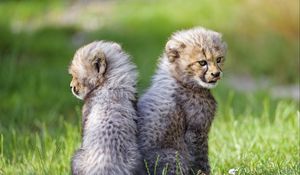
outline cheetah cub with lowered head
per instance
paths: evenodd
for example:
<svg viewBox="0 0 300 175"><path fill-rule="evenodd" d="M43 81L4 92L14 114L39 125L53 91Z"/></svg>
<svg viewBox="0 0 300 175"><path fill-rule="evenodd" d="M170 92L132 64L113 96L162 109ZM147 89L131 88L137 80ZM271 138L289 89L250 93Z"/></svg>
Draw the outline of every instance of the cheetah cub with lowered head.
<svg viewBox="0 0 300 175"><path fill-rule="evenodd" d="M142 153L147 162L150 171L156 170L159 175L164 171L168 174L182 174L184 175L201 173L210 174L210 169L208 155L208 133L216 111L216 102L209 89L215 87L222 76L222 67L225 60L226 49L226 45L221 38L221 34L201 27L197 27L189 30L185 30L174 33L166 44L165 51L159 61L158 70L153 78L152 85L149 89L140 99L137 104L139 120L138 125L139 133L139 140Z"/></svg>
<svg viewBox="0 0 300 175"><path fill-rule="evenodd" d="M72 175L129 175L140 174L139 169L143 165L137 144L137 128L136 121L137 117L135 108L136 98L136 80L137 76L136 67L130 62L130 58L121 48L119 44L111 42L100 41L91 43L81 48L76 52L69 68L69 72L72 76L72 80L70 85L73 93L77 98L84 100L84 104L82 112L82 119L83 135L81 147L75 153L72 158Z"/></svg>

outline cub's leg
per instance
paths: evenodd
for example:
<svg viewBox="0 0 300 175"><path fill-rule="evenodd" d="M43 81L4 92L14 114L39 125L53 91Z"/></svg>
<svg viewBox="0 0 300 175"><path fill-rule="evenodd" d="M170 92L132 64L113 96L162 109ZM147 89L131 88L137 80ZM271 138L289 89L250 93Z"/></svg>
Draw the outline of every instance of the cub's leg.
<svg viewBox="0 0 300 175"><path fill-rule="evenodd" d="M84 154L84 150L82 149L78 149L74 154L71 161L71 171L72 175L83 175L84 173L83 169L84 169L82 162L82 155Z"/></svg>

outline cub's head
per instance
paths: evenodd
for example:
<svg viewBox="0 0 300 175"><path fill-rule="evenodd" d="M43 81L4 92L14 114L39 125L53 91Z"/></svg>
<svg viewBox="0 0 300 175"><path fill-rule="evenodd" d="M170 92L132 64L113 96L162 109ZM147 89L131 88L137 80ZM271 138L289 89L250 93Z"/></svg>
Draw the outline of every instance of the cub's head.
<svg viewBox="0 0 300 175"><path fill-rule="evenodd" d="M105 79L105 75L107 68L107 57L106 53L108 49L113 52L121 52L121 46L116 43L110 42L104 42L100 41L98 42L93 42L87 45L82 47L77 50L71 63L69 67L69 73L71 74L72 78L70 85L71 90L75 97L80 99L84 99L86 95L94 89L101 85Z"/></svg>
<svg viewBox="0 0 300 175"><path fill-rule="evenodd" d="M194 86L199 86L205 88L212 88L216 86L218 81L221 79L223 73L222 68L225 60L226 50L226 43L222 41L221 34L216 32L199 27L188 30L181 31L174 33L166 45L165 51L167 58L171 65L171 70L176 79L180 81L185 84L188 84Z"/></svg>

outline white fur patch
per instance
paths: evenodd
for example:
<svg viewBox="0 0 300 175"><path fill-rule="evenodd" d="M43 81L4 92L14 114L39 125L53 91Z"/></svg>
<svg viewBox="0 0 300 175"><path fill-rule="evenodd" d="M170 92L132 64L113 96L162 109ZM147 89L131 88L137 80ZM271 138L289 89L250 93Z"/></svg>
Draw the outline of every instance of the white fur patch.
<svg viewBox="0 0 300 175"><path fill-rule="evenodd" d="M84 97L79 94L78 96L74 91L74 87L73 86L72 90L71 90L73 95L77 98L81 100L83 100Z"/></svg>
<svg viewBox="0 0 300 175"><path fill-rule="evenodd" d="M204 88L210 89L216 87L218 83L219 82L212 83L208 83L201 81L203 80L197 79L197 83Z"/></svg>

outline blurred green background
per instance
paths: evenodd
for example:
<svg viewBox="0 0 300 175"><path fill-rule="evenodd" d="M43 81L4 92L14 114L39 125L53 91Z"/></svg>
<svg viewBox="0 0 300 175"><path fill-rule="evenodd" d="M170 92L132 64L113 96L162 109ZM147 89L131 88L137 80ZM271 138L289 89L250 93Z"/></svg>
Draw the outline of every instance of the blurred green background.
<svg viewBox="0 0 300 175"><path fill-rule="evenodd" d="M160 55L169 36L177 30L198 26L202 26L221 32L228 45L228 54L223 80L213 91L219 103L217 118L212 129L210 139L210 157L213 174L226 174L230 168L239 168L238 174L299 174L299 168L299 0L217 0L213 1L207 0L172 1L162 0L114 0L110 1L80 0L61 1L55 0L1 0L0 6L0 174L68 174L70 157L80 143L80 112L82 103L73 97L69 89L70 76L66 71L76 49L83 45L95 40L111 40L121 43L124 49L131 55L138 68L140 74L138 88L141 95L148 86L156 67L157 59Z"/></svg>

